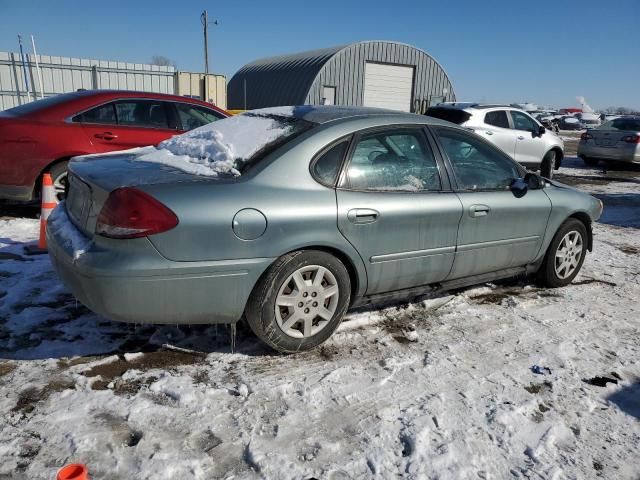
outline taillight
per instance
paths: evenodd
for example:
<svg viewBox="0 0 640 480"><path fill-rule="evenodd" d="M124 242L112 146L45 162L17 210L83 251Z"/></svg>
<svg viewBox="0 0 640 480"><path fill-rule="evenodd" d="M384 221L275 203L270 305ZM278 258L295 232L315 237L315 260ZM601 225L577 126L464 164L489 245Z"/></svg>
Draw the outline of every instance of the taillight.
<svg viewBox="0 0 640 480"><path fill-rule="evenodd" d="M629 135L622 138L622 139L625 143L640 144L640 136L634 135Z"/></svg>
<svg viewBox="0 0 640 480"><path fill-rule="evenodd" d="M587 132L586 132L581 135L581 140L588 140L593 139L593 135Z"/></svg>
<svg viewBox="0 0 640 480"><path fill-rule="evenodd" d="M137 238L164 232L173 228L178 224L178 218L170 209L148 194L135 188L125 187L112 191L101 210L96 223L96 234L111 238L124 239Z"/></svg>

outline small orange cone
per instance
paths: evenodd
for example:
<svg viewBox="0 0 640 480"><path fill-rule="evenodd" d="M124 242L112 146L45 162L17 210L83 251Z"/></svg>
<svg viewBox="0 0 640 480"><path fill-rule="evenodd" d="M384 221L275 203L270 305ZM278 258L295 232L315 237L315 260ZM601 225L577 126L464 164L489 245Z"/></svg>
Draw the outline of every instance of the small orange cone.
<svg viewBox="0 0 640 480"><path fill-rule="evenodd" d="M65 466L58 471L56 479L59 480L89 480L88 470L86 466L82 464L70 464Z"/></svg>
<svg viewBox="0 0 640 480"><path fill-rule="evenodd" d="M40 223L40 235L38 245L39 249L47 250L46 231L46 226L47 220L50 214L57 205L53 183L51 175L46 172L43 176L41 212Z"/></svg>

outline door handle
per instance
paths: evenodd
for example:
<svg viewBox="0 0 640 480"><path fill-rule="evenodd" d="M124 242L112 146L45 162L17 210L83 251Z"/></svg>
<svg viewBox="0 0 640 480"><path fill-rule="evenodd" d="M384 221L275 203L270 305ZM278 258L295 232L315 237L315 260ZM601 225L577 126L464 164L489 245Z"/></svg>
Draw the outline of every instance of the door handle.
<svg viewBox="0 0 640 480"><path fill-rule="evenodd" d="M112 140L118 138L118 136L113 134L112 132L105 132L101 133L98 133L93 136L100 139L108 140Z"/></svg>
<svg viewBox="0 0 640 480"><path fill-rule="evenodd" d="M493 132L491 131L485 131L486 135L493 135Z"/></svg>
<svg viewBox="0 0 640 480"><path fill-rule="evenodd" d="M363 224L372 223L376 221L379 216L379 212L375 210L371 209L352 209L347 212L347 217L349 221L355 224Z"/></svg>
<svg viewBox="0 0 640 480"><path fill-rule="evenodd" d="M525 138L526 137L520 135L516 138L518 138L518 140L524 140Z"/></svg>
<svg viewBox="0 0 640 480"><path fill-rule="evenodd" d="M480 217L487 216L490 211L490 207L486 205L479 204L477 205L473 205L469 207L469 215L472 217Z"/></svg>

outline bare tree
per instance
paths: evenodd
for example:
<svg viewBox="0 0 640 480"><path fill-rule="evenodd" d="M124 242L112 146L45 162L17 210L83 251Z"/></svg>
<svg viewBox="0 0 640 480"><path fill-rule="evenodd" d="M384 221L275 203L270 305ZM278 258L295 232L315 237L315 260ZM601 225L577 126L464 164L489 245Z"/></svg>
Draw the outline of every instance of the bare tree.
<svg viewBox="0 0 640 480"><path fill-rule="evenodd" d="M177 69L177 63L173 60L165 56L159 55L155 55L151 57L151 64L161 66L172 66Z"/></svg>

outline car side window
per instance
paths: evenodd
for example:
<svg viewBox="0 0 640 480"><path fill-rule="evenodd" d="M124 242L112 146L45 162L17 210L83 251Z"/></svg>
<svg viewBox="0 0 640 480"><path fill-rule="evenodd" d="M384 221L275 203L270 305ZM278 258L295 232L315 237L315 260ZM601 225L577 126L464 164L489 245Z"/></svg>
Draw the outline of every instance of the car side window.
<svg viewBox="0 0 640 480"><path fill-rule="evenodd" d="M441 144L452 165L459 188L465 190L508 190L513 180L522 175L516 163L495 147L469 134L448 129L439 128L437 132Z"/></svg>
<svg viewBox="0 0 640 480"><path fill-rule="evenodd" d="M224 118L223 115L213 110L200 106L183 103L174 103L177 110L183 130L191 130L218 120Z"/></svg>
<svg viewBox="0 0 640 480"><path fill-rule="evenodd" d="M118 125L168 129L169 128L167 114L164 102L151 100L127 100L115 102L116 113Z"/></svg>
<svg viewBox="0 0 640 480"><path fill-rule="evenodd" d="M422 131L417 129L396 130L366 134L360 137L355 148L346 173L347 188L361 190L384 191L436 191L441 189L441 184L437 164L433 154Z"/></svg>
<svg viewBox="0 0 640 480"><path fill-rule="evenodd" d="M485 123L498 127L508 129L510 127L506 111L499 111L487 112L485 116Z"/></svg>
<svg viewBox="0 0 640 480"><path fill-rule="evenodd" d="M345 154L349 144L349 140L344 140L325 151L313 164L313 173L318 181L328 186L334 186L337 177L341 162Z"/></svg>
<svg viewBox="0 0 640 480"><path fill-rule="evenodd" d="M513 128L517 130L532 132L537 132L539 127L530 117L520 112L516 111L510 111L514 126Z"/></svg>
<svg viewBox="0 0 640 480"><path fill-rule="evenodd" d="M116 117L113 102L94 108L77 115L72 118L72 122L81 123L106 124L116 124Z"/></svg>

